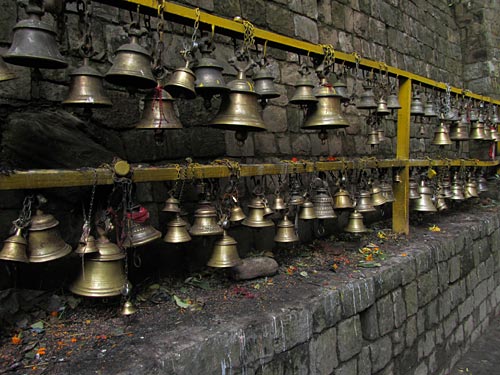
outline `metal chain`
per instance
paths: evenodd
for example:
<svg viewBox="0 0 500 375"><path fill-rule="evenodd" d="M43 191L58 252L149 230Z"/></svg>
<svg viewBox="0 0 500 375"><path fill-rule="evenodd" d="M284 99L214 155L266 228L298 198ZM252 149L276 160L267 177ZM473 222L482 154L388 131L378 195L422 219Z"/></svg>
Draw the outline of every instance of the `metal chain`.
<svg viewBox="0 0 500 375"><path fill-rule="evenodd" d="M92 5L91 0L77 0L77 10L79 17L79 28L82 35L82 39L81 44L79 48L81 53L83 57L91 57L93 54L93 47L91 30L92 26L91 24L91 20L93 13L93 9Z"/></svg>
<svg viewBox="0 0 500 375"><path fill-rule="evenodd" d="M324 70L329 69L334 66L335 58L335 51L333 45L329 44L322 44L321 46L323 50L324 54L323 65L324 63Z"/></svg>
<svg viewBox="0 0 500 375"><path fill-rule="evenodd" d="M244 20L243 19L244 33L243 48L248 52L251 47L252 49L255 45L254 26L250 21Z"/></svg>
<svg viewBox="0 0 500 375"><path fill-rule="evenodd" d="M84 221L82 231L81 242L87 242L88 236L90 235L91 227L91 223L93 211L94 202L96 189L98 178L97 170L93 168L94 176L94 180L92 188L88 214L87 216L85 212L85 207L83 207L83 213Z"/></svg>
<svg viewBox="0 0 500 375"><path fill-rule="evenodd" d="M18 218L13 222L14 226L17 228L24 228L28 226L30 222L32 214L31 207L34 200L34 195L29 195L31 196L26 196L23 201L23 206Z"/></svg>
<svg viewBox="0 0 500 375"><path fill-rule="evenodd" d="M191 37L192 45L192 47L196 47L197 36L199 28L201 13L199 8L196 8L195 10L195 14L196 16L193 28L194 28L193 33Z"/></svg>

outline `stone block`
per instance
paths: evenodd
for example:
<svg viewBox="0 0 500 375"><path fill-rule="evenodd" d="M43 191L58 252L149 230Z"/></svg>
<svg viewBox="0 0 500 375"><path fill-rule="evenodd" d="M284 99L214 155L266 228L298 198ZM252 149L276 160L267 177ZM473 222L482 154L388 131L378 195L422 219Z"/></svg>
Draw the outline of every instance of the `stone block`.
<svg viewBox="0 0 500 375"><path fill-rule="evenodd" d="M108 128L117 129L127 129L134 128L136 123L139 122L141 116L137 99L132 97L126 92L114 90L106 90L107 95L114 105L110 108L97 109L93 110L93 118L99 123Z"/></svg>
<svg viewBox="0 0 500 375"><path fill-rule="evenodd" d="M357 315L342 321L338 324L337 331L337 345L339 356L339 360L342 362L346 361L351 358L357 354L361 351L362 343L362 332L360 320L359 316ZM358 361L354 360L355 364Z"/></svg>
<svg viewBox="0 0 500 375"><path fill-rule="evenodd" d="M448 338L451 334L456 328L458 324L458 315L456 311L453 311L443 322L443 333L445 338Z"/></svg>
<svg viewBox="0 0 500 375"><path fill-rule="evenodd" d="M417 282L413 282L404 287L404 295L406 306L407 315L408 317L417 313L419 304L418 303L418 293Z"/></svg>
<svg viewBox="0 0 500 375"><path fill-rule="evenodd" d="M424 362L423 362L418 365L419 366L415 369L414 374L415 375L428 375L428 368L426 363Z"/></svg>
<svg viewBox="0 0 500 375"><path fill-rule="evenodd" d="M313 156L328 156L329 154L329 146L328 139L324 142L319 139L318 134L309 134L310 138L312 151L311 154Z"/></svg>
<svg viewBox="0 0 500 375"><path fill-rule="evenodd" d="M409 317L406 323L405 331L406 337L406 347L412 347L417 337L417 319L416 315L412 315L414 316Z"/></svg>
<svg viewBox="0 0 500 375"><path fill-rule="evenodd" d="M448 263L449 267L449 281L450 283L454 282L460 278L461 274L461 258L458 256L454 256L454 257L450 259Z"/></svg>
<svg viewBox="0 0 500 375"><path fill-rule="evenodd" d="M402 285L406 285L415 280L416 276L416 263L414 258L412 257L405 257L402 261L400 265L400 271L402 278Z"/></svg>
<svg viewBox="0 0 500 375"><path fill-rule="evenodd" d="M419 249L419 251L415 253L415 257L417 269L417 275L421 275L428 272L434 265L435 258L434 255L435 249L439 247L439 244L432 244L429 246L425 246Z"/></svg>
<svg viewBox="0 0 500 375"><path fill-rule="evenodd" d="M316 0L302 0L302 13L303 13L308 17L314 20L317 20L319 15L318 12L318 7L320 2Z"/></svg>
<svg viewBox="0 0 500 375"><path fill-rule="evenodd" d="M402 279L401 271L395 267L389 267L381 272L377 273L374 277L375 297L378 298L384 295L397 288L401 285Z"/></svg>
<svg viewBox="0 0 500 375"><path fill-rule="evenodd" d="M366 309L375 303L375 298L373 280L371 279L366 279L358 280L344 285L340 290L342 301L342 316L346 318Z"/></svg>
<svg viewBox="0 0 500 375"><path fill-rule="evenodd" d="M417 318L417 331L418 335L420 335L424 333L425 331L425 309L419 309L416 316Z"/></svg>
<svg viewBox="0 0 500 375"><path fill-rule="evenodd" d="M277 316L272 316L273 324L276 323L276 329L274 337L274 347L276 353L287 351L288 349L308 341L312 335L312 323L311 312L302 305L301 308L296 310L289 310L284 313Z"/></svg>
<svg viewBox="0 0 500 375"><path fill-rule="evenodd" d="M449 280L449 267L448 262L439 262L438 264L437 262L438 282L439 282L438 286L441 291L443 291L448 288Z"/></svg>
<svg viewBox="0 0 500 375"><path fill-rule="evenodd" d="M291 142L292 154L295 156L309 156L311 153L311 142L308 134L303 134L299 135L292 135L291 138Z"/></svg>
<svg viewBox="0 0 500 375"><path fill-rule="evenodd" d="M225 142L227 149L227 155L232 157L253 156L255 155L255 151L253 138L250 134L246 140L243 145L238 144L235 138L235 132L231 131L225 131Z"/></svg>
<svg viewBox="0 0 500 375"><path fill-rule="evenodd" d="M394 321L396 329L397 328L401 327L404 323L407 317L406 306L405 301L403 297L403 292L401 288L399 288L392 292L392 296L394 316Z"/></svg>
<svg viewBox="0 0 500 375"><path fill-rule="evenodd" d="M439 291L436 287L438 283L437 274L437 269L435 268L431 270L431 271L419 276L418 281L418 302L420 307L428 303L434 298L436 297Z"/></svg>
<svg viewBox="0 0 500 375"><path fill-rule="evenodd" d="M313 326L313 332L318 333L322 332L325 328L333 327L341 318L341 301L340 292L335 290L336 291L329 291L319 297L319 302L312 304L313 308L312 314Z"/></svg>
<svg viewBox="0 0 500 375"><path fill-rule="evenodd" d="M263 119L266 125L269 132L284 132L288 129L287 122L287 112L286 108L268 104L263 112Z"/></svg>
<svg viewBox="0 0 500 375"><path fill-rule="evenodd" d="M290 10L271 2L266 2L265 12L266 22L269 29L284 35L290 36L294 36L294 26L292 22L289 22L293 19L294 15ZM233 14L231 17L235 16Z"/></svg>
<svg viewBox="0 0 500 375"><path fill-rule="evenodd" d="M308 41L312 43L319 43L319 38L318 25L314 21L307 17L300 15L295 14L294 17L294 22L295 36L300 39Z"/></svg>
<svg viewBox="0 0 500 375"><path fill-rule="evenodd" d="M357 374L357 359L355 358L347 362L343 363L334 371L334 375L348 375Z"/></svg>
<svg viewBox="0 0 500 375"><path fill-rule="evenodd" d="M439 315L440 319L444 319L447 315L448 316L452 309L451 302L451 294L452 294L450 290L448 290L444 292L436 299L439 301Z"/></svg>
<svg viewBox="0 0 500 375"><path fill-rule="evenodd" d="M379 337L378 322L377 310L376 305L373 305L360 313L360 317L363 335L364 338L368 340L374 340Z"/></svg>
<svg viewBox="0 0 500 375"><path fill-rule="evenodd" d="M487 284L488 284L486 280L480 282L474 290L474 306L479 306L482 301L487 298Z"/></svg>
<svg viewBox="0 0 500 375"><path fill-rule="evenodd" d="M479 282L478 273L477 275L477 270L472 270L466 277L466 282L467 294L473 294L474 290L478 284Z"/></svg>
<svg viewBox="0 0 500 375"><path fill-rule="evenodd" d="M254 135L254 140L256 148L256 155L265 155L276 154L278 150L275 135L271 133L265 132L260 132L255 134Z"/></svg>
<svg viewBox="0 0 500 375"><path fill-rule="evenodd" d="M338 360L336 350L331 350L337 346L336 329L334 328L328 328L319 335L311 340L309 348L310 362L310 372L319 375L325 374L326 375L331 374L334 369L338 364Z"/></svg>
<svg viewBox="0 0 500 375"><path fill-rule="evenodd" d="M424 332L426 333L420 337L418 341L418 360L420 361L424 358L428 356L434 351L435 347L435 333L432 329L431 331Z"/></svg>
<svg viewBox="0 0 500 375"><path fill-rule="evenodd" d="M379 299L376 303L377 307L377 311L379 322L379 329L380 335L384 335L388 333L394 329L394 313L392 300L390 294L389 294Z"/></svg>
<svg viewBox="0 0 500 375"><path fill-rule="evenodd" d="M391 335L391 338L393 346L393 356L398 356L405 348L406 343L405 336L405 331L406 327L404 325L399 328L394 330Z"/></svg>
<svg viewBox="0 0 500 375"><path fill-rule="evenodd" d="M413 369L415 368L418 362L418 353L416 345L407 349L399 356L395 358L395 366L397 371L394 373L401 374L411 374Z"/></svg>
<svg viewBox="0 0 500 375"><path fill-rule="evenodd" d="M357 375L371 375L372 373L371 363L370 356L370 350L369 346L364 346L358 356L357 372L358 370Z"/></svg>
<svg viewBox="0 0 500 375"><path fill-rule="evenodd" d="M384 336L375 342L370 345L370 356L372 364L372 371L376 372L384 368L389 362L392 357L392 344L391 340L389 336Z"/></svg>
<svg viewBox="0 0 500 375"><path fill-rule="evenodd" d="M458 318L459 322L461 322L472 314L474 307L474 298L473 296L469 296L466 300L459 305L457 310L458 312Z"/></svg>
<svg viewBox="0 0 500 375"><path fill-rule="evenodd" d="M436 341L436 346L437 346L441 345L444 341L444 332L442 323L439 323L436 327L435 331Z"/></svg>

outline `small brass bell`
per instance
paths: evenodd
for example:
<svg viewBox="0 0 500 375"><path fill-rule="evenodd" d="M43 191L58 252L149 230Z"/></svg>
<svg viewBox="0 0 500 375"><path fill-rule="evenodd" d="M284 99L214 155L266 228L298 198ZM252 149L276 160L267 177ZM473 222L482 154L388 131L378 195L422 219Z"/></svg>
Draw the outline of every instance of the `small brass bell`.
<svg viewBox="0 0 500 375"><path fill-rule="evenodd" d="M412 100L410 106L410 114L413 115L424 115L424 109L420 94L419 95L418 91L412 96Z"/></svg>
<svg viewBox="0 0 500 375"><path fill-rule="evenodd" d="M444 198L451 198L453 194L451 190L451 184L448 178L445 178L441 183L441 191Z"/></svg>
<svg viewBox="0 0 500 375"><path fill-rule="evenodd" d="M380 187L382 194L386 200L387 203L390 203L395 201L392 185L386 182L382 182L380 185Z"/></svg>
<svg viewBox="0 0 500 375"><path fill-rule="evenodd" d="M433 102L431 101L427 101L424 106L424 112L423 116L426 117L437 117L438 115L435 110L435 107Z"/></svg>
<svg viewBox="0 0 500 375"><path fill-rule="evenodd" d="M361 212L359 213L367 212L371 212L376 211L375 207L373 206L370 192L366 191L361 191L359 194L359 198L356 203L355 207L356 211Z"/></svg>
<svg viewBox="0 0 500 375"><path fill-rule="evenodd" d="M234 223L238 223L245 219L246 217L245 213L244 212L237 202L233 205L233 206L230 211L230 217L229 215L230 222Z"/></svg>
<svg viewBox="0 0 500 375"><path fill-rule="evenodd" d="M41 210L37 210L36 215L32 217L29 232L28 240L29 256L29 261L34 263L51 261L65 256L71 252L71 246L64 242L59 233L56 227L60 224L51 214L44 214Z"/></svg>
<svg viewBox="0 0 500 375"><path fill-rule="evenodd" d="M30 263L27 254L27 243L26 239L22 236L22 228L17 227L14 235L9 237L4 241L4 245L0 253L0 260L14 261L26 263Z"/></svg>
<svg viewBox="0 0 500 375"><path fill-rule="evenodd" d="M398 97L395 93L391 93L387 98L387 108L392 110L395 109L401 109L401 106L399 102Z"/></svg>
<svg viewBox="0 0 500 375"><path fill-rule="evenodd" d="M175 98L193 99L196 97L195 84L196 77L193 71L189 67L189 61L186 61L186 65L183 67L177 68L172 74L168 82L164 88Z"/></svg>
<svg viewBox="0 0 500 375"><path fill-rule="evenodd" d="M127 213L127 219L130 220L129 233L128 231L127 236L123 242L123 247L125 248L141 246L161 238L161 232L157 230L151 225L149 223L149 212L142 206L132 212Z"/></svg>
<svg viewBox="0 0 500 375"><path fill-rule="evenodd" d="M310 77L305 75L300 78L295 85L295 91L293 96L289 101L290 104L307 105L313 104L318 102L318 99L313 93L314 84Z"/></svg>
<svg viewBox="0 0 500 375"><path fill-rule="evenodd" d="M371 191L370 190L371 196L372 204L374 207L382 205L386 203L386 199L382 193L381 188L378 186L372 186Z"/></svg>
<svg viewBox="0 0 500 375"><path fill-rule="evenodd" d="M377 115L386 115L391 113L392 112L388 109L387 102L385 99L381 98L378 101L376 112Z"/></svg>
<svg viewBox="0 0 500 375"><path fill-rule="evenodd" d="M313 199L313 202L315 214L318 219L333 219L337 217L334 211L333 202L333 198L329 195L327 190L323 187L316 189L316 193Z"/></svg>
<svg viewBox="0 0 500 375"><path fill-rule="evenodd" d="M353 203L348 192L344 189L340 188L338 192L334 194L333 199L333 205L334 209L349 209L353 208Z"/></svg>
<svg viewBox="0 0 500 375"><path fill-rule="evenodd" d="M166 212L179 213L180 211L180 204L179 200L172 196L171 196L166 200L165 205L162 210L162 212Z"/></svg>
<svg viewBox="0 0 500 375"><path fill-rule="evenodd" d="M81 241L75 251L76 254L88 254L95 253L99 252L95 238L91 235L90 235L83 241Z"/></svg>
<svg viewBox="0 0 500 375"><path fill-rule="evenodd" d="M39 7L30 2L26 9L29 18L18 22L14 27L13 40L10 48L4 56L4 59L7 63L34 68L51 69L59 69L69 66L59 51L56 40L56 33L53 27L40 19L45 12Z"/></svg>
<svg viewBox="0 0 500 375"><path fill-rule="evenodd" d="M378 138L379 143L380 143L387 140L388 139L385 135L385 134L384 130L380 129L378 129L377 131L376 129Z"/></svg>
<svg viewBox="0 0 500 375"><path fill-rule="evenodd" d="M433 193L431 188L427 186L425 180L422 180L419 188L420 198L416 199L412 201L413 205L412 210L422 212L436 212L437 210L432 201L432 195Z"/></svg>
<svg viewBox="0 0 500 375"><path fill-rule="evenodd" d="M124 304L121 311L121 315L124 316L128 316L132 315L137 312L137 309L132 302L127 300Z"/></svg>
<svg viewBox="0 0 500 375"><path fill-rule="evenodd" d="M277 224L277 228L275 238L274 236L274 241L280 243L285 243L298 242L299 238L295 230L295 227L292 221L288 219L286 214L281 221Z"/></svg>
<svg viewBox="0 0 500 375"><path fill-rule="evenodd" d="M270 206L269 207L267 199L265 199L263 200L265 207L264 212L264 216L266 216L274 214L274 212Z"/></svg>
<svg viewBox="0 0 500 375"><path fill-rule="evenodd" d="M411 200L420 198L419 187L418 183L412 178L410 178L409 181L409 199Z"/></svg>
<svg viewBox="0 0 500 375"><path fill-rule="evenodd" d="M379 135L377 130L373 129L369 132L366 144L369 145L374 146L380 144Z"/></svg>
<svg viewBox="0 0 500 375"><path fill-rule="evenodd" d="M489 190L487 183L487 180L482 176L480 176L477 181L477 189L479 193L490 191Z"/></svg>
<svg viewBox="0 0 500 375"><path fill-rule="evenodd" d="M480 122L472 122L470 131L469 138L473 140L483 140L486 138L484 130L484 124Z"/></svg>
<svg viewBox="0 0 500 375"><path fill-rule="evenodd" d="M218 94L228 93L229 89L226 85L222 74L223 70L223 66L215 59L211 57L211 54L215 48L213 42L208 38L202 39L205 41L199 46L202 57L193 65L193 69L196 78L195 83L195 90L197 94L205 98L210 98Z"/></svg>
<svg viewBox="0 0 500 375"><path fill-rule="evenodd" d="M432 144L441 146L453 144L449 136L448 132L443 123L440 123L440 124L436 130L435 129L434 138Z"/></svg>
<svg viewBox="0 0 500 375"><path fill-rule="evenodd" d="M11 80L17 78L15 74L9 69L7 65L4 61L2 57L0 55L0 81L4 81Z"/></svg>
<svg viewBox="0 0 500 375"><path fill-rule="evenodd" d="M182 243L191 241L191 237L186 227L186 223L180 216L178 212L175 218L167 224L167 231L163 239L164 242L171 243Z"/></svg>
<svg viewBox="0 0 500 375"><path fill-rule="evenodd" d="M313 203L308 199L306 198L303 204L300 206L299 219L304 220L312 220L317 218L315 212Z"/></svg>
<svg viewBox="0 0 500 375"><path fill-rule="evenodd" d="M260 95L261 99L268 100L266 99L271 99L279 97L280 95L276 88L274 84L274 77L270 71L267 66L262 66L259 70L253 77L254 85L254 89L256 93Z"/></svg>
<svg viewBox="0 0 500 375"><path fill-rule="evenodd" d="M456 200L460 200L460 201L465 199L464 194L464 190L462 185L462 181L459 178L457 173L456 172L453 178L453 182L451 186L452 195L449 199Z"/></svg>
<svg viewBox="0 0 500 375"><path fill-rule="evenodd" d="M442 193L438 193L436 201L436 209L440 212L447 210L448 208L444 195Z"/></svg>
<svg viewBox="0 0 500 375"><path fill-rule="evenodd" d="M135 129L179 129L183 128L182 124L175 113L174 104L174 100L171 95L159 86L158 86L148 94L144 100L144 107L141 120L135 125Z"/></svg>
<svg viewBox="0 0 500 375"><path fill-rule="evenodd" d="M464 191L465 189L464 195L465 199L475 198L479 197L479 195L477 189L477 184L475 180L471 178L470 178L468 182L466 183L465 187Z"/></svg>
<svg viewBox="0 0 500 375"><path fill-rule="evenodd" d="M344 229L345 232L354 233L364 233L368 231L363 222L363 215L357 211L355 210L350 214L348 224Z"/></svg>
<svg viewBox="0 0 500 375"><path fill-rule="evenodd" d="M363 85L363 87L365 91L361 94L359 103L355 106L359 109L376 109L378 106L375 100L375 96L373 92L373 87L370 85Z"/></svg>
<svg viewBox="0 0 500 375"><path fill-rule="evenodd" d="M237 266L242 263L237 250L237 243L235 239L228 235L224 229L223 237L215 242L211 257L206 266L217 268L228 268Z"/></svg>
<svg viewBox="0 0 500 375"><path fill-rule="evenodd" d="M205 202L200 202L200 207L195 211L194 216L195 220L189 231L192 236L206 236L219 235L223 234L223 228L218 224L217 219L217 213L215 207L209 202L203 201Z"/></svg>
<svg viewBox="0 0 500 375"><path fill-rule="evenodd" d="M153 89L157 84L151 68L151 56L147 50L139 44L139 37L142 32L132 27L129 32L130 42L119 47L116 52L116 56L112 66L106 74L105 79L112 84L132 89Z"/></svg>
<svg viewBox="0 0 500 375"><path fill-rule="evenodd" d="M265 227L270 227L275 225L272 220L265 217L264 212L266 207L261 197L255 197L248 206L249 208L249 213L247 217L243 220L242 225L258 228Z"/></svg>
<svg viewBox="0 0 500 375"><path fill-rule="evenodd" d="M276 195L273 205L270 207L275 211L279 211L284 210L287 208L284 198L279 195L277 197Z"/></svg>
<svg viewBox="0 0 500 375"><path fill-rule="evenodd" d="M66 105L78 107L92 107L96 108L103 107L107 107L112 105L111 100L107 97L102 83L103 75L96 70L89 66L88 58L84 58L82 66L69 74L71 77L70 89L67 98L62 103Z"/></svg>
<svg viewBox="0 0 500 375"><path fill-rule="evenodd" d="M402 181L401 175L399 170L397 170L394 174L393 178L393 182L396 183L401 183Z"/></svg>

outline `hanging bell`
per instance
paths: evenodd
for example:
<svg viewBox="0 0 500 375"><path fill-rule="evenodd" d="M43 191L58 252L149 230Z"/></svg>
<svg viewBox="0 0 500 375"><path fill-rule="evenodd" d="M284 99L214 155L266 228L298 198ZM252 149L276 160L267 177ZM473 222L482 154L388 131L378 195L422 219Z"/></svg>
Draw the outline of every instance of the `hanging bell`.
<svg viewBox="0 0 500 375"><path fill-rule="evenodd" d="M0 253L0 260L14 261L26 263L30 263L27 254L27 243L26 239L22 236L22 228L17 227L14 235L9 237L4 241L4 245Z"/></svg>
<svg viewBox="0 0 500 375"><path fill-rule="evenodd" d="M409 200L418 199L421 197L419 191L419 186L417 182L412 178L410 178L409 181Z"/></svg>
<svg viewBox="0 0 500 375"><path fill-rule="evenodd" d="M82 66L69 74L71 77L71 81L68 96L62 103L66 105L77 107L91 107L95 108L112 106L112 102L106 95L102 82L103 75L96 70L89 66L88 58L84 58Z"/></svg>
<svg viewBox="0 0 500 375"><path fill-rule="evenodd" d="M3 81L11 80L17 78L15 74L9 69L7 65L4 61L1 55L0 58L0 82Z"/></svg>
<svg viewBox="0 0 500 375"><path fill-rule="evenodd" d="M91 235L90 235L83 241L81 241L75 251L76 254L81 254L81 255L94 253L98 253L99 251L95 238Z"/></svg>
<svg viewBox="0 0 500 375"><path fill-rule="evenodd" d="M265 207L264 210L264 216L266 216L274 214L274 212L270 206L269 207L268 202L266 198L263 198L263 202Z"/></svg>
<svg viewBox="0 0 500 375"><path fill-rule="evenodd" d="M474 122L479 120L479 118L477 110L474 108L473 108L470 110L469 117L470 122Z"/></svg>
<svg viewBox="0 0 500 375"><path fill-rule="evenodd" d="M436 113L434 103L431 101L427 101L424 106L424 111L423 116L426 117L438 117L438 114Z"/></svg>
<svg viewBox="0 0 500 375"><path fill-rule="evenodd" d="M366 143L368 145L374 146L380 144L379 135L377 130L373 129L369 132L368 137Z"/></svg>
<svg viewBox="0 0 500 375"><path fill-rule="evenodd" d="M226 85L222 74L223 70L223 66L215 59L210 56L214 49L213 44L209 39L205 39L205 43L200 43L200 51L202 56L193 66L193 70L196 78L195 83L195 90L197 94L205 98L210 98L216 95L225 93L229 91L229 89Z"/></svg>
<svg viewBox="0 0 500 375"><path fill-rule="evenodd" d="M161 238L161 232L157 230L151 225L149 223L149 213L145 207L140 206L131 212L127 213L127 219L130 220L129 230L127 236L123 242L123 247L125 248L141 246Z"/></svg>
<svg viewBox="0 0 500 375"><path fill-rule="evenodd" d="M452 144L452 142L449 135L447 130L442 122L441 122L437 129L435 130L434 134L434 138L432 142L432 144L441 146L448 145Z"/></svg>
<svg viewBox="0 0 500 375"><path fill-rule="evenodd" d="M481 140L486 141L491 141L492 139L491 134L491 130L489 126L485 126L483 125L484 138Z"/></svg>
<svg viewBox="0 0 500 375"><path fill-rule="evenodd" d="M477 180L477 189L479 193L485 192L489 191L488 184L487 186L487 181L484 176L480 176Z"/></svg>
<svg viewBox="0 0 500 375"><path fill-rule="evenodd" d="M292 221L288 219L286 214L281 221L277 224L277 228L275 238L274 236L274 241L280 243L285 243L298 242L299 238L296 232L295 227Z"/></svg>
<svg viewBox="0 0 500 375"><path fill-rule="evenodd" d="M274 211L278 211L285 210L287 207L284 198L279 195L278 194L275 198L273 205L271 207Z"/></svg>
<svg viewBox="0 0 500 375"><path fill-rule="evenodd" d="M303 201L305 202L300 206L299 219L304 220L312 220L317 218L315 212L313 203L308 199L307 198Z"/></svg>
<svg viewBox="0 0 500 375"><path fill-rule="evenodd" d="M479 122L472 122L470 131L469 138L473 140L484 140L486 137L484 129L484 123L482 123L478 121Z"/></svg>
<svg viewBox="0 0 500 375"><path fill-rule="evenodd" d="M126 255L124 251L117 245L113 243L105 236L103 230L101 233L98 228L100 235L96 243L99 253L95 259L104 262L120 260L125 259Z"/></svg>
<svg viewBox="0 0 500 375"><path fill-rule="evenodd" d="M279 92L276 89L274 83L274 77L269 70L267 66L262 66L259 70L253 77L254 85L254 89L256 93L260 95L261 99L266 100L276 98L280 96Z"/></svg>
<svg viewBox="0 0 500 375"><path fill-rule="evenodd" d="M444 198L451 198L453 194L451 190L451 184L449 180L449 178L443 178L442 182L441 183L441 191Z"/></svg>
<svg viewBox="0 0 500 375"><path fill-rule="evenodd" d="M491 126L490 129L490 134L491 140L495 142L498 141L499 135L498 131L496 127L497 126Z"/></svg>
<svg viewBox="0 0 500 375"><path fill-rule="evenodd" d="M328 193L327 189L323 187L317 189L313 201L314 208L315 214L318 219L333 219L337 217L334 211L333 203L333 199Z"/></svg>
<svg viewBox="0 0 500 375"><path fill-rule="evenodd" d="M234 223L238 223L246 218L246 216L242 209L237 202L233 205L233 206L230 211L230 217L229 215L230 222Z"/></svg>
<svg viewBox="0 0 500 375"><path fill-rule="evenodd" d="M424 109L420 94L419 95L418 90L412 97L411 103L410 106L410 114L413 115L424 115Z"/></svg>
<svg viewBox="0 0 500 375"><path fill-rule="evenodd" d="M460 119L460 115L459 110L455 107L451 107L448 111L444 113L443 120L448 121L459 121Z"/></svg>
<svg viewBox="0 0 500 375"><path fill-rule="evenodd" d="M353 208L353 203L348 192L344 189L340 188L338 192L334 194L333 199L333 205L334 209L349 209Z"/></svg>
<svg viewBox="0 0 500 375"><path fill-rule="evenodd" d="M466 184L465 187L464 195L465 199L475 198L479 197L478 191L477 188L477 184L475 180L471 178L470 178Z"/></svg>
<svg viewBox="0 0 500 375"><path fill-rule="evenodd" d="M130 301L126 301L123 306L121 311L121 315L124 316L128 316L132 315L137 312L137 310L133 303Z"/></svg>
<svg viewBox="0 0 500 375"><path fill-rule="evenodd" d="M204 201L200 203L199 208L195 211L194 216L195 220L189 231L192 236L206 236L219 235L223 234L223 228L218 224L217 219L217 213L215 208L210 202Z"/></svg>
<svg viewBox="0 0 500 375"><path fill-rule="evenodd" d="M170 94L161 87L159 85L146 96L144 100L144 107L141 120L135 125L135 129L151 129L155 130L160 129L179 129L183 128L182 124L175 113L174 104L174 100Z"/></svg>
<svg viewBox="0 0 500 375"><path fill-rule="evenodd" d="M60 224L51 214L44 214L41 210L37 210L36 215L32 217L30 226L28 239L29 257L29 261L34 263L51 261L63 257L71 252L71 246L65 242L60 236L59 232L56 227Z"/></svg>
<svg viewBox="0 0 500 375"><path fill-rule="evenodd" d="M380 129L379 129L377 130L376 130L378 138L379 143L380 143L387 140L388 139L385 135L385 134L384 130Z"/></svg>
<svg viewBox="0 0 500 375"><path fill-rule="evenodd" d="M187 61L184 67L177 68L172 74L168 82L164 87L174 98L193 99L196 97L195 84L196 77L193 71L189 67L189 61Z"/></svg>
<svg viewBox="0 0 500 375"><path fill-rule="evenodd" d="M395 93L391 93L387 98L387 108L391 110L396 109L401 109L401 106L399 102L398 97Z"/></svg>
<svg viewBox="0 0 500 375"><path fill-rule="evenodd" d="M370 85L363 85L363 87L365 91L361 94L359 103L356 106L356 108L361 109L376 109L378 106L375 100L375 96L373 92L373 87Z"/></svg>
<svg viewBox="0 0 500 375"><path fill-rule="evenodd" d="M56 33L53 27L40 19L45 12L39 7L30 2L26 9L29 18L19 21L14 27L13 39L11 46L4 56L4 60L8 63L32 68L51 69L57 69L66 68L68 65L59 51L56 40Z"/></svg>
<svg viewBox="0 0 500 375"><path fill-rule="evenodd" d="M386 115L391 113L392 112L388 109L387 102L385 99L381 98L378 101L377 105L376 114L379 115Z"/></svg>
<svg viewBox="0 0 500 375"><path fill-rule="evenodd" d="M355 210L349 215L349 220L347 225L344 229L345 232L354 233L364 233L368 231L363 222L363 216L362 214Z"/></svg>
<svg viewBox="0 0 500 375"><path fill-rule="evenodd" d="M491 123L497 125L495 124L500 124L500 117L498 116L497 107L498 106L493 106L493 108L490 120Z"/></svg>
<svg viewBox="0 0 500 375"><path fill-rule="evenodd" d="M378 186L372 186L370 193L371 195L372 204L374 207L382 205L386 203L386 199L382 193L381 188Z"/></svg>
<svg viewBox="0 0 500 375"><path fill-rule="evenodd" d="M438 195L437 199L436 200L436 209L440 212L447 210L448 208L445 198L443 195Z"/></svg>
<svg viewBox="0 0 500 375"><path fill-rule="evenodd" d="M381 192L384 197L385 198L387 203L390 203L395 201L392 185L386 182L382 182L380 185Z"/></svg>
<svg viewBox="0 0 500 375"><path fill-rule="evenodd" d="M350 99L349 95L347 91L347 84L340 80L336 80L332 85L335 91L341 97L340 101L345 103L350 101Z"/></svg>
<svg viewBox="0 0 500 375"><path fill-rule="evenodd" d="M191 241L191 237L186 227L186 223L180 216L178 212L175 218L167 224L167 231L163 239L164 242L171 243L182 243Z"/></svg>
<svg viewBox="0 0 500 375"><path fill-rule="evenodd" d="M300 183L296 180L294 180L291 185L289 197L289 205L295 206L299 206L303 204L304 202L304 197L302 193L300 191Z"/></svg>
<svg viewBox="0 0 500 375"><path fill-rule="evenodd" d="M449 136L450 140L455 141L464 141L469 139L469 135L467 131L467 126L464 122L460 121L452 124L450 130Z"/></svg>
<svg viewBox="0 0 500 375"><path fill-rule="evenodd" d="M366 191L360 191L359 196L359 198L356 203L355 207L356 211L361 212L359 213L367 212L371 212L376 211L375 207L373 206L370 192Z"/></svg>
<svg viewBox="0 0 500 375"><path fill-rule="evenodd" d="M460 201L465 199L463 186L461 181L458 176L458 172L457 174L456 172L453 178L453 182L451 185L452 197L451 195L450 199L455 200L460 200Z"/></svg>
<svg viewBox="0 0 500 375"><path fill-rule="evenodd" d="M228 268L237 266L242 263L237 250L237 244L236 240L228 235L224 229L223 237L215 242L211 257L206 266L217 268Z"/></svg>
<svg viewBox="0 0 500 375"><path fill-rule="evenodd" d="M295 91L293 96L289 101L290 104L307 105L313 104L318 102L318 99L313 93L314 84L310 77L305 75L300 78L295 85Z"/></svg>
<svg viewBox="0 0 500 375"><path fill-rule="evenodd" d="M180 211L180 204L179 200L172 196L171 196L166 200L165 205L162 210L162 212L166 212L179 213Z"/></svg>
<svg viewBox="0 0 500 375"><path fill-rule="evenodd" d="M413 205L412 209L415 211L424 212L436 212L437 210L432 201L432 195L433 193L431 188L427 186L425 180L422 180L419 188L420 198L416 199L412 201Z"/></svg>
<svg viewBox="0 0 500 375"><path fill-rule="evenodd" d="M261 197L254 197L248 206L249 210L248 216L243 220L242 225L255 228L268 227L275 226L272 220L265 217L265 209L266 207Z"/></svg>

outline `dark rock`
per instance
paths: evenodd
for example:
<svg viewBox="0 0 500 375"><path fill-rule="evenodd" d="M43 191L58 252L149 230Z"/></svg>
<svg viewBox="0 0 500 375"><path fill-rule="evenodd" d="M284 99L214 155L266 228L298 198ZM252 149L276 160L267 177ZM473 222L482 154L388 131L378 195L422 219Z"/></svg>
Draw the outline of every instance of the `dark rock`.
<svg viewBox="0 0 500 375"><path fill-rule="evenodd" d="M276 274L278 270L279 265L273 258L265 257L257 257L253 258L249 258L243 259L242 264L232 268L231 276L236 280L247 280L257 278L259 277L272 276Z"/></svg>

